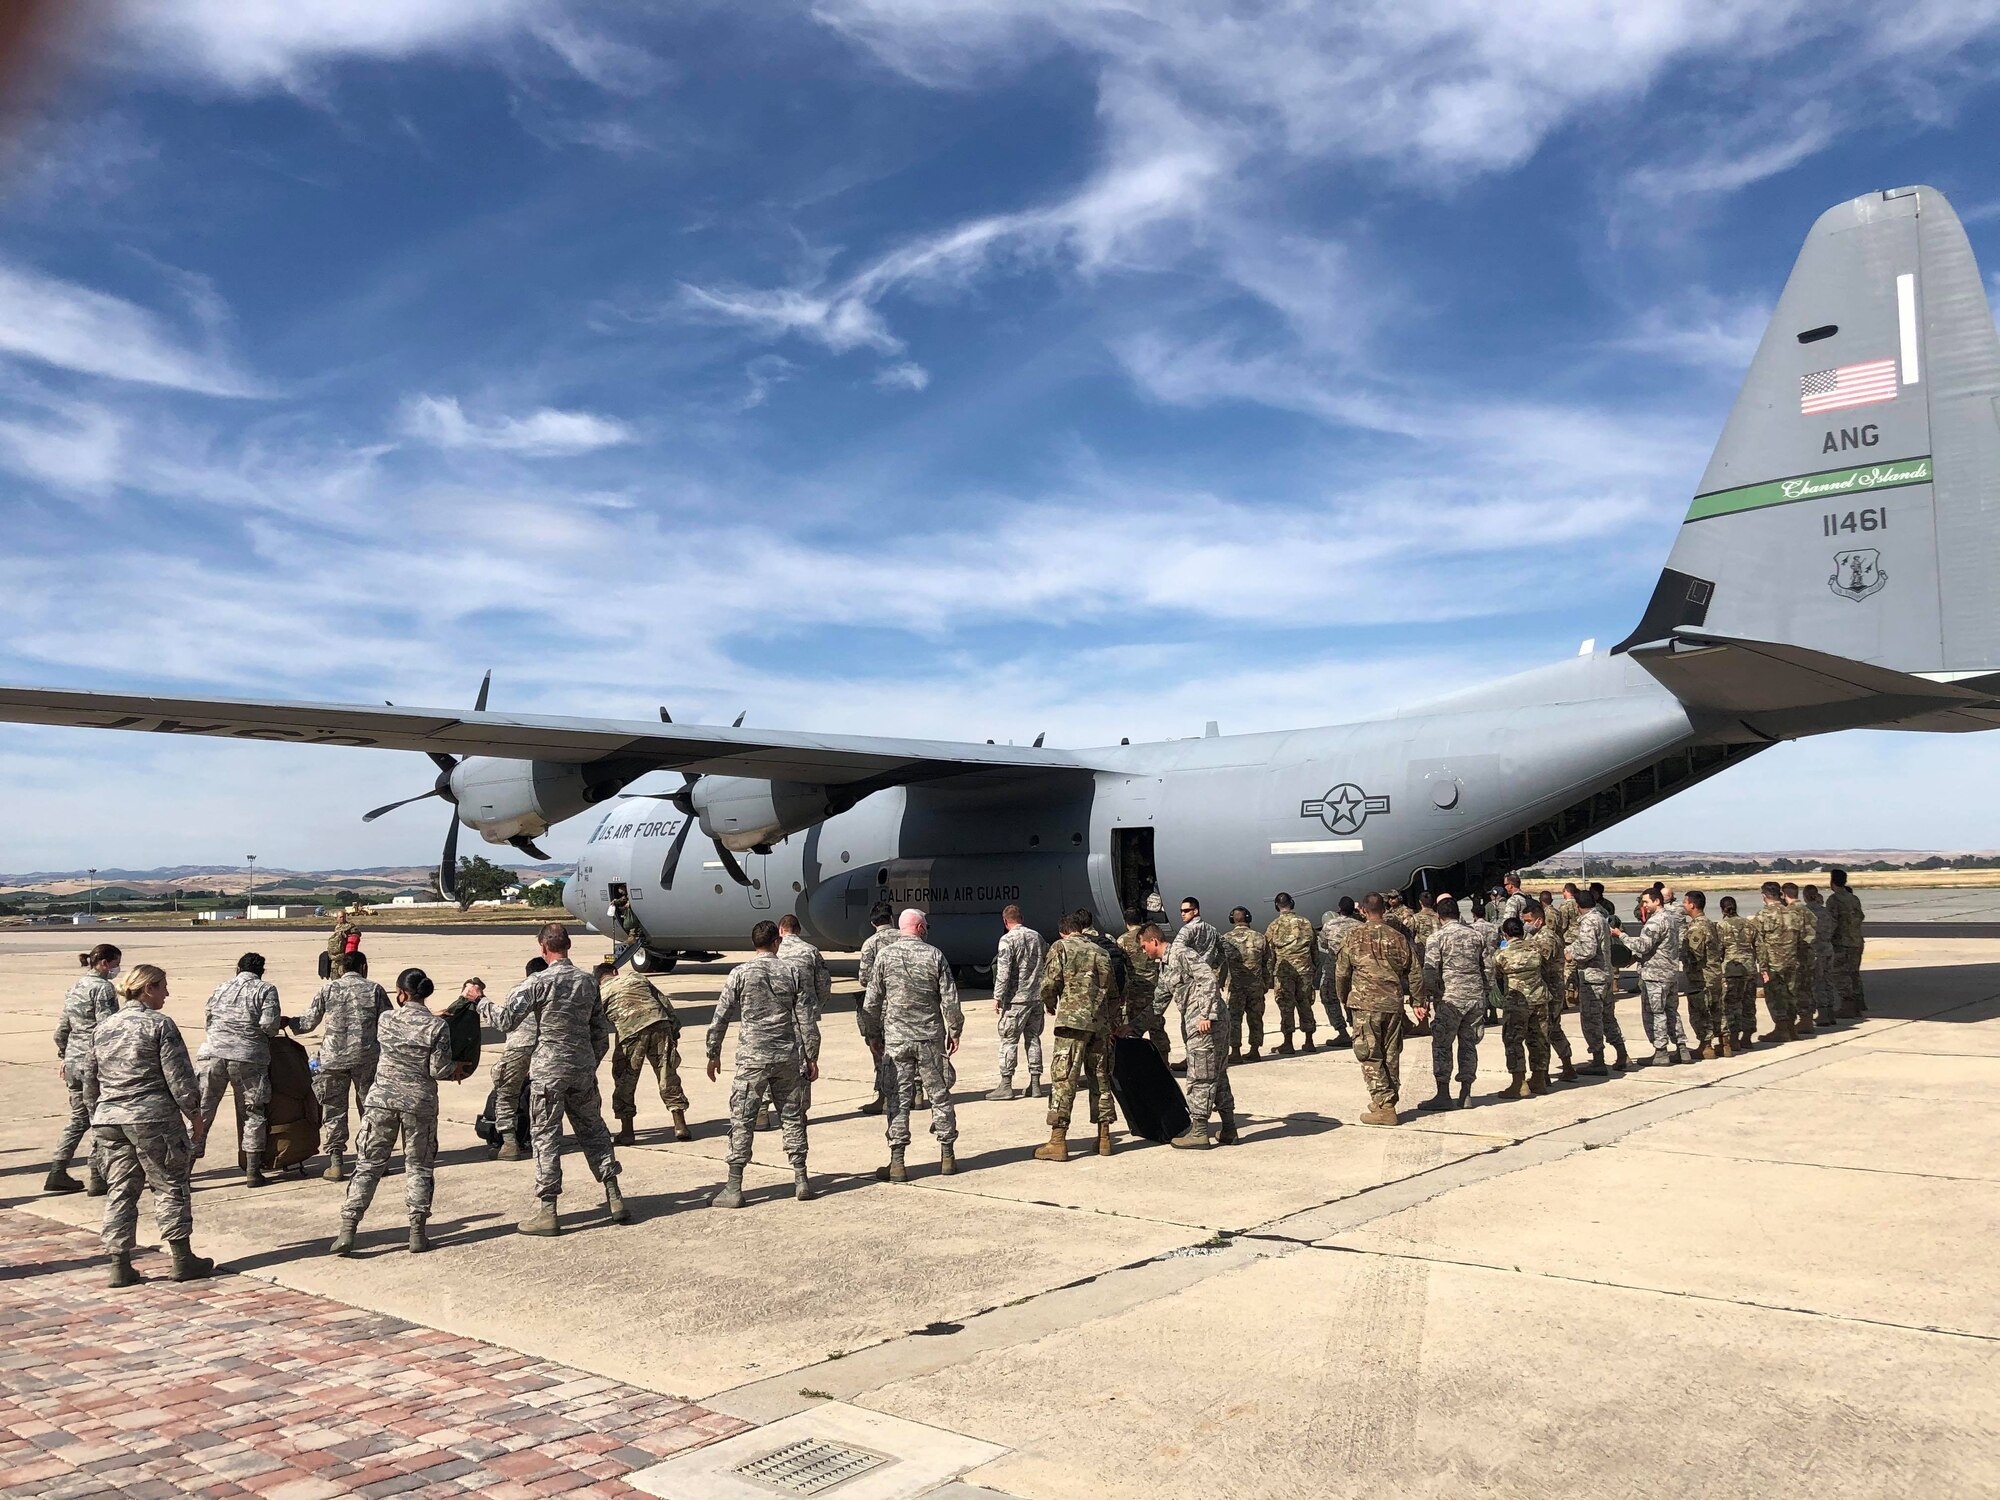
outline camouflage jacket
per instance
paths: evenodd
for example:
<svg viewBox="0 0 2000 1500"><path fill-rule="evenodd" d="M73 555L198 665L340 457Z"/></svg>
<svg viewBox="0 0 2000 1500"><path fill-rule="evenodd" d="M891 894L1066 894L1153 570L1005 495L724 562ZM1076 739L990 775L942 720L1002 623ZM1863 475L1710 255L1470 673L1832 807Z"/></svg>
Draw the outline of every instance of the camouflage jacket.
<svg viewBox="0 0 2000 1500"><path fill-rule="evenodd" d="M1465 923L1441 922L1424 950L1423 971L1428 990L1461 1011L1485 1007L1492 981L1491 957L1486 936L1477 928Z"/></svg>
<svg viewBox="0 0 2000 1500"><path fill-rule="evenodd" d="M1800 967L1802 960L1802 926L1793 914L1793 908L1767 903L1752 921L1755 937L1755 951L1759 968L1770 973L1790 974Z"/></svg>
<svg viewBox="0 0 2000 1500"><path fill-rule="evenodd" d="M269 1059L269 1038L283 1031L278 990L258 975L241 971L213 992L207 1001L205 1035L196 1057L267 1065Z"/></svg>
<svg viewBox="0 0 2000 1500"><path fill-rule="evenodd" d="M1320 928L1319 945L1322 963L1330 969L1337 957L1341 945L1347 933L1361 925L1360 919L1343 915L1337 909L1324 914Z"/></svg>
<svg viewBox="0 0 2000 1500"><path fill-rule="evenodd" d="M1691 991L1720 981L1722 976L1723 952L1721 938L1715 923L1704 915L1690 918L1682 935L1682 963Z"/></svg>
<svg viewBox="0 0 2000 1500"><path fill-rule="evenodd" d="M1412 964L1412 951L1405 934L1385 922L1368 922L1346 936L1336 963L1335 980L1338 998L1350 1011L1387 1012L1400 1011Z"/></svg>
<svg viewBox="0 0 2000 1500"><path fill-rule="evenodd" d="M1500 903L1500 915L1497 921L1502 922L1509 918L1518 918L1530 900L1524 893L1517 891L1505 896Z"/></svg>
<svg viewBox="0 0 2000 1500"><path fill-rule="evenodd" d="M1601 904L1580 911L1568 938L1566 956L1574 972L1581 978L1595 985L1602 985L1611 982L1615 968L1612 952L1609 919Z"/></svg>
<svg viewBox="0 0 2000 1500"><path fill-rule="evenodd" d="M1802 901L1797 908L1803 915L1809 927L1809 943L1817 960L1831 958L1833 924L1823 904L1815 904Z"/></svg>
<svg viewBox="0 0 2000 1500"><path fill-rule="evenodd" d="M496 1003L490 996L480 999L479 1012L482 1022L505 1034L504 1051L508 1053L532 1051L538 1038L538 1025L536 1017L530 1012L519 1018L511 1031L501 1024L508 1011L508 1006L521 987L518 983L501 1002Z"/></svg>
<svg viewBox="0 0 2000 1500"><path fill-rule="evenodd" d="M1189 946L1219 971L1222 961L1222 955L1219 950L1220 936L1216 928L1198 915L1193 921L1185 923L1172 939L1172 946Z"/></svg>
<svg viewBox="0 0 2000 1500"><path fill-rule="evenodd" d="M131 999L97 1025L92 1049L83 1060L81 1087L94 1125L131 1125L199 1119L201 1105L200 1088L185 1043L174 1020Z"/></svg>
<svg viewBox="0 0 2000 1500"><path fill-rule="evenodd" d="M1048 946L1038 932L1024 923L1006 931L999 941L993 971L993 994L995 1002L1003 1008L1027 1004L1039 1005L1041 980Z"/></svg>
<svg viewBox="0 0 2000 1500"><path fill-rule="evenodd" d="M1261 1000L1272 983L1272 960L1270 946L1264 935L1247 925L1233 925L1222 937L1223 974L1231 1001L1240 1008L1254 1000Z"/></svg>
<svg viewBox="0 0 2000 1500"><path fill-rule="evenodd" d="M58 1057L66 1063L65 1074L73 1086L80 1086L82 1060L90 1051L98 1022L116 1012L119 1006L116 989L110 980L94 972L88 972L74 982L67 993L54 1036Z"/></svg>
<svg viewBox="0 0 2000 1500"><path fill-rule="evenodd" d="M863 1035L872 1043L880 1043L891 1051L918 1045L942 1046L962 1033L964 1021L957 986L949 963L939 949L919 937L905 936L877 952L863 1000Z"/></svg>
<svg viewBox="0 0 2000 1500"><path fill-rule="evenodd" d="M794 964L801 969L801 993L822 1014L830 1004L832 997L832 981L829 969L820 950L799 934L786 934L781 937L778 953L780 959Z"/></svg>
<svg viewBox="0 0 2000 1500"><path fill-rule="evenodd" d="M1179 1003L1183 1036L1196 1034L1198 1022L1205 1019L1211 1023L1211 1033L1219 1028L1224 1018L1224 1009L1219 990L1217 972L1190 946L1169 948L1158 965L1157 996L1162 1008L1169 1003Z"/></svg>
<svg viewBox="0 0 2000 1500"><path fill-rule="evenodd" d="M1505 1005L1510 1006L1548 1005L1552 999L1547 983L1547 953L1542 943L1525 938L1510 940L1493 957L1493 966Z"/></svg>
<svg viewBox="0 0 2000 1500"><path fill-rule="evenodd" d="M448 1027L444 1019L416 1002L396 1006L377 1023L380 1055L376 1076L366 1099L366 1110L391 1109L423 1117L436 1117L439 1105L437 1081L451 1076L454 1068Z"/></svg>
<svg viewBox="0 0 2000 1500"><path fill-rule="evenodd" d="M608 1019L621 1042L630 1041L652 1026L666 1021L670 1033L677 1034L681 1028L679 1020L671 1004L645 974L627 968L599 986Z"/></svg>
<svg viewBox="0 0 2000 1500"><path fill-rule="evenodd" d="M329 958L336 961L347 951L347 939L354 930L344 915L338 921L326 940L325 951Z"/></svg>
<svg viewBox="0 0 2000 1500"><path fill-rule="evenodd" d="M601 994L594 977L564 957L553 961L546 970L525 979L510 996L502 1016L502 1030L510 1030L530 1013L536 1018L537 1037L529 1068L529 1079L537 1083L572 1083L593 1078L610 1045L612 1031Z"/></svg>
<svg viewBox="0 0 2000 1500"><path fill-rule="evenodd" d="M1128 1003L1136 999L1153 996L1156 987L1158 963L1145 953L1138 940L1139 927L1130 927L1116 940L1125 957L1127 970L1126 999Z"/></svg>
<svg viewBox="0 0 2000 1500"><path fill-rule="evenodd" d="M1064 935L1047 952L1040 993L1044 1005L1058 1028L1107 1034L1114 1029L1110 962L1101 949L1082 935Z"/></svg>
<svg viewBox="0 0 2000 1500"><path fill-rule="evenodd" d="M350 974L324 984L315 995L305 1015L288 1022L294 1032L302 1035L326 1023L317 1054L319 1067L344 1070L362 1067L378 1053L377 1028L380 1015L390 1007L386 991L364 975Z"/></svg>
<svg viewBox="0 0 2000 1500"><path fill-rule="evenodd" d="M1553 1005L1566 995L1567 960L1563 942L1546 921L1540 928L1526 931L1523 941L1536 946L1543 956L1544 984Z"/></svg>
<svg viewBox="0 0 2000 1500"><path fill-rule="evenodd" d="M859 951L858 964L858 976L863 996L871 974L875 957L884 944L900 939L901 934L894 925L875 928L864 941ZM866 1032L863 1026L861 997L857 996L855 1016L857 1028Z"/></svg>
<svg viewBox="0 0 2000 1500"><path fill-rule="evenodd" d="M1723 973L1740 976L1754 974L1759 968L1754 920L1740 916L1722 917L1715 922Z"/></svg>
<svg viewBox="0 0 2000 1500"><path fill-rule="evenodd" d="M1122 1012L1125 1000L1125 990L1130 978L1130 973L1123 948L1094 927L1085 930L1077 935L1098 947L1105 955L1111 969L1111 976L1107 996L1115 1014Z"/></svg>
<svg viewBox="0 0 2000 1500"><path fill-rule="evenodd" d="M819 1058L820 1041L817 1014L801 995L798 969L772 955L761 953L730 971L719 995L706 1037L706 1057L718 1063L730 1021L741 1017L736 1063L739 1070L747 1066L788 1063L801 1068Z"/></svg>
<svg viewBox="0 0 2000 1500"><path fill-rule="evenodd" d="M1271 948L1274 975L1279 966L1288 967L1309 979L1315 977L1317 933L1310 921L1295 912L1280 912L1265 929L1265 937Z"/></svg>
<svg viewBox="0 0 2000 1500"><path fill-rule="evenodd" d="M1832 926L1831 940L1836 947L1853 947L1862 944L1864 913L1862 904L1850 888L1835 886L1826 898L1826 907Z"/></svg>
<svg viewBox="0 0 2000 1500"><path fill-rule="evenodd" d="M1655 983L1675 981L1680 976L1682 969L1679 932L1668 910L1663 908L1652 912L1632 948L1643 978Z"/></svg>

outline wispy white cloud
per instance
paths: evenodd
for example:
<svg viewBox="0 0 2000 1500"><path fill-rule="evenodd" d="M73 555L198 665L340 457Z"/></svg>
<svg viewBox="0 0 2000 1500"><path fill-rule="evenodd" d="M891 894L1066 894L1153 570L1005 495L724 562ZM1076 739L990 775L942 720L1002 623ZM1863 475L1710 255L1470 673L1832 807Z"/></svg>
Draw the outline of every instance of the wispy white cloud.
<svg viewBox="0 0 2000 1500"><path fill-rule="evenodd" d="M504 416L483 420L467 417L456 397L423 394L410 399L401 412L401 428L408 436L443 449L483 450L527 456L566 456L631 443L636 435L624 423L589 412L541 408L523 416Z"/></svg>
<svg viewBox="0 0 2000 1500"><path fill-rule="evenodd" d="M882 389L920 392L929 386L932 377L922 365L906 361L884 367L873 377L873 384Z"/></svg>
<svg viewBox="0 0 2000 1500"><path fill-rule="evenodd" d="M210 347L195 347L176 333L159 315L115 295L0 261L0 353L82 374L215 396L254 396L263 392L231 357Z"/></svg>
<svg viewBox="0 0 2000 1500"><path fill-rule="evenodd" d="M1768 325L1772 310L1771 303L1760 300L1726 303L1706 295L1695 295L1674 306L1655 306L1642 311L1632 332L1611 342L1614 349L1658 356L1680 364L1739 376L1747 369Z"/></svg>

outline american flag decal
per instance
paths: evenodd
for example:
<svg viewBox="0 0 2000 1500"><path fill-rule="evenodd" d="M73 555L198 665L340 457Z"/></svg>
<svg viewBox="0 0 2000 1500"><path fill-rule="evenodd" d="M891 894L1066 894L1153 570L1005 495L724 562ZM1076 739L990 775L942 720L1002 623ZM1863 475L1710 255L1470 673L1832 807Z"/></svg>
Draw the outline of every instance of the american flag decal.
<svg viewBox="0 0 2000 1500"><path fill-rule="evenodd" d="M1895 400L1897 393L1896 360L1882 359L1813 372L1800 377L1800 409L1804 415Z"/></svg>

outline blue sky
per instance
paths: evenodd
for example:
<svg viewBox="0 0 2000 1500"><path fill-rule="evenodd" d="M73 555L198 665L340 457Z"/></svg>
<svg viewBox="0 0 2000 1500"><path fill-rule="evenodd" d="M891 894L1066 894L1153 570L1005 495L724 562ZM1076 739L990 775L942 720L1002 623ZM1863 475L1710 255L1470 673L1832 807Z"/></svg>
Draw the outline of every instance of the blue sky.
<svg viewBox="0 0 2000 1500"><path fill-rule="evenodd" d="M1989 5L1550 0L1337 5L900 0L638 6L527 0L163 0L120 12L11 150L0 194L0 681L456 705L492 666L496 707L715 721L1075 744L1340 721L1620 638L1636 619L1803 233L1823 207L1865 190L1925 180L1952 195L1989 270L2000 267L1998 16ZM422 759L0 727L0 869L229 860L348 866L430 858L439 809L359 825L362 809L428 784ZM1993 738L1853 735L1777 750L1611 835L1619 847L1999 846L2000 814L1939 790L2000 769Z"/></svg>

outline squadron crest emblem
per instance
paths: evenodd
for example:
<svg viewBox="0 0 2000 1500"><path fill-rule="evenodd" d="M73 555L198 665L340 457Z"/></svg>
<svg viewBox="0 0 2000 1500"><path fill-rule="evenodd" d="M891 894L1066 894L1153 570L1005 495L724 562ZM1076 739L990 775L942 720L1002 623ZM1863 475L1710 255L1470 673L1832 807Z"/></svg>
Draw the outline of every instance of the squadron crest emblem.
<svg viewBox="0 0 2000 1500"><path fill-rule="evenodd" d="M1881 567L1878 549L1856 549L1838 553L1834 561L1834 570L1828 581L1831 590L1842 597L1857 601L1868 597L1881 589L1887 581L1886 571Z"/></svg>

